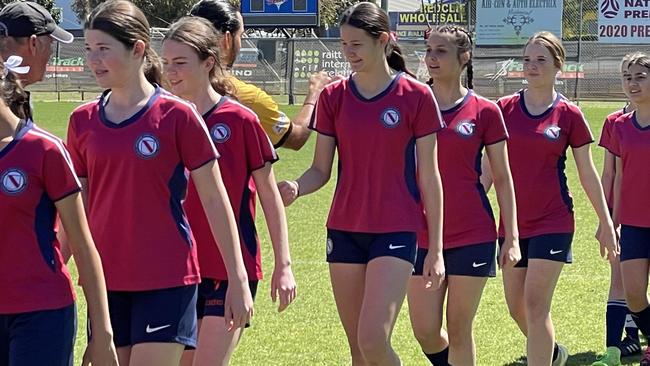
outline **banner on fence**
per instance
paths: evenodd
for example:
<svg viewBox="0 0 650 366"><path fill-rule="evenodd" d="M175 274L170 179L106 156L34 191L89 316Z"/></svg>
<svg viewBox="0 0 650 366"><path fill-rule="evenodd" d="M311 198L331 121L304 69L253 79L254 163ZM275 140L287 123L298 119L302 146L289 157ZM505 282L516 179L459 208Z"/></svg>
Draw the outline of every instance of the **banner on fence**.
<svg viewBox="0 0 650 366"><path fill-rule="evenodd" d="M531 35L540 30L550 31L561 38L562 32L563 0L477 0L476 27L476 45L523 45Z"/></svg>
<svg viewBox="0 0 650 366"><path fill-rule="evenodd" d="M457 1L445 1L441 2L424 3L421 7L420 11L412 12L389 12L389 16L391 23L391 29L395 30L398 36L402 38L417 38L422 39L423 35L429 24L433 25L444 24L453 24L466 26L468 22L466 6L465 2Z"/></svg>
<svg viewBox="0 0 650 366"><path fill-rule="evenodd" d="M650 43L650 0L599 0L599 23L598 28L599 42L610 43L645 44Z"/></svg>

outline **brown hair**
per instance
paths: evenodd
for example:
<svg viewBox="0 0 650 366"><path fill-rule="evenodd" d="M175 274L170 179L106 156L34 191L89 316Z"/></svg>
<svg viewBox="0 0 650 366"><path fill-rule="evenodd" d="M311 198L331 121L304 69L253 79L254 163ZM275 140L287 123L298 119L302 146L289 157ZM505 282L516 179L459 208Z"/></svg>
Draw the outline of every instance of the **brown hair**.
<svg viewBox="0 0 650 366"><path fill-rule="evenodd" d="M152 83L161 84L162 80L162 68L160 60L156 52L151 48L150 27L146 17L140 9L130 1L124 0L110 0L100 4L94 9L88 17L84 25L84 30L99 30L108 34L123 44L129 49L132 49L135 43L140 40L145 43L145 51L144 56L145 66L144 70L147 80Z"/></svg>
<svg viewBox="0 0 650 366"><path fill-rule="evenodd" d="M29 104L29 94L24 90L20 81L14 73L5 69L3 58L0 55L0 96L4 102L18 118L27 120L32 118L31 108ZM8 71L6 75L4 73Z"/></svg>
<svg viewBox="0 0 650 366"><path fill-rule="evenodd" d="M467 69L467 86L469 89L473 89L473 67L472 63L473 53L473 42L471 36L468 31L461 27L453 25L440 25L426 31L425 34L427 39L432 34L448 34L452 35L456 46L458 59L460 60L460 55L465 52L469 52L470 57L467 63L462 67ZM428 83L432 86L433 80L430 79Z"/></svg>
<svg viewBox="0 0 650 366"><path fill-rule="evenodd" d="M220 57L219 40L221 36L208 20L200 17L183 17L171 25L170 29L166 34L163 41L169 40L173 40L187 45L194 49L202 62L210 57L214 58L214 65L210 71L209 76L212 87L220 94L234 96L234 85L224 76L223 69L220 62Z"/></svg>
<svg viewBox="0 0 650 366"><path fill-rule="evenodd" d="M547 31L542 31L534 34L529 38L524 48L524 51L529 44L538 44L544 46L549 52L553 58L554 64L558 69L562 69L563 66L566 59L566 53L565 49L562 44L561 40L552 33Z"/></svg>
<svg viewBox="0 0 650 366"><path fill-rule="evenodd" d="M389 19L387 15L379 6L372 2L360 2L348 8L342 15L340 21L340 26L347 24L356 28L364 30L368 35L374 39L378 39L383 32L390 34ZM390 68L406 73L415 78L415 76L406 66L405 60L400 47L396 39L391 36L385 50L387 62Z"/></svg>
<svg viewBox="0 0 650 366"><path fill-rule="evenodd" d="M650 71L650 56L644 53L639 52L634 54L633 54L628 64L628 68L633 65L638 65L644 67Z"/></svg>
<svg viewBox="0 0 650 366"><path fill-rule="evenodd" d="M624 67L627 63L627 68L629 68L630 63L635 59L645 55L644 53L640 52L633 52L625 55L622 60L620 66L621 72L623 73L628 70L624 69Z"/></svg>

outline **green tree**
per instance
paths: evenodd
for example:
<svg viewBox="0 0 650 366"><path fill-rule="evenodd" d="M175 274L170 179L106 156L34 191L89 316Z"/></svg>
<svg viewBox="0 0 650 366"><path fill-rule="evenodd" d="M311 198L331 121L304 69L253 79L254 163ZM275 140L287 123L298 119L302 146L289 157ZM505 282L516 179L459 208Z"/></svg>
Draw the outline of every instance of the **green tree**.
<svg viewBox="0 0 650 366"><path fill-rule="evenodd" d="M167 27L177 19L187 14L191 6L198 0L133 0L133 3L143 11L152 27ZM72 3L72 8L79 20L83 21L94 7L95 7L106 0L74 0Z"/></svg>
<svg viewBox="0 0 650 366"><path fill-rule="evenodd" d="M31 0L41 5L47 9L52 15L54 19L57 23L59 23L61 19L61 12L59 8L55 8L55 4L54 0ZM10 3L14 1L15 0L0 0L0 8L1 8Z"/></svg>

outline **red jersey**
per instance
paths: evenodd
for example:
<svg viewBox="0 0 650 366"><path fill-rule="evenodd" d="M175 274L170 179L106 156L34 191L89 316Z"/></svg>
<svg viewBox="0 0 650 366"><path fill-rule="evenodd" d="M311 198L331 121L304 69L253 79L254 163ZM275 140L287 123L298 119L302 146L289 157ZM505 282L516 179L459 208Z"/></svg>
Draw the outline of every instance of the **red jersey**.
<svg viewBox="0 0 650 366"><path fill-rule="evenodd" d="M108 289L115 291L140 291L174 287L198 283L200 279L195 245L182 205L187 190L188 170L194 170L216 159L218 155L203 121L194 107L157 87L147 104L133 116L118 124L107 120L104 109L110 98L110 91L104 92L100 99L80 106L72 113L68 133L68 143L77 174L88 179L88 206L90 227L103 263Z"/></svg>
<svg viewBox="0 0 650 366"><path fill-rule="evenodd" d="M647 157L650 152L650 127L641 127L636 118L636 112L621 115L615 122L610 145L610 152L621 159L622 165L622 176L620 198L619 220L621 224L640 227L650 227L650 197L646 191L650 184L650 171L648 167Z"/></svg>
<svg viewBox="0 0 650 366"><path fill-rule="evenodd" d="M599 145L607 150L610 150L611 138L613 127L614 121L621 116L626 113L624 108L615 112L614 112L607 116L603 125L599 143ZM610 192L605 192L609 207L612 208L613 192L613 183Z"/></svg>
<svg viewBox="0 0 650 366"><path fill-rule="evenodd" d="M238 226L243 259L249 280L260 280L262 276L260 244L255 226L256 193L252 173L256 170L264 167L267 162L273 163L278 159L272 144L262 127L256 115L248 108L226 97L222 97L220 101L209 111L204 116L210 134L221 155L219 162L220 170ZM220 280L228 280L227 272L214 238L195 187L190 180L188 197L184 204L198 247L199 261L202 277Z"/></svg>
<svg viewBox="0 0 650 366"><path fill-rule="evenodd" d="M514 184L517 206L519 234L521 238L528 238L539 235L553 233L571 233L575 230L572 197L569 191L565 173L566 151L568 147L577 148L593 142L593 138L586 120L578 107L559 94L551 107L540 115L531 115L524 104L524 91L502 98L497 103L502 111L509 135L508 146L509 159ZM498 233L504 235L503 224Z"/></svg>
<svg viewBox="0 0 650 366"><path fill-rule="evenodd" d="M320 95L314 118L309 126L318 132L335 138L339 161L338 181L327 224L327 228L353 232L379 233L409 231L414 232L427 228L420 204L420 194L416 177L416 139L437 132L444 127L433 93L427 85L399 73L384 91L371 99L364 98L357 90L352 77L329 84Z"/></svg>
<svg viewBox="0 0 650 366"><path fill-rule="evenodd" d="M448 249L468 245L496 241L497 235L496 226L491 206L480 180L482 152L485 146L501 142L508 137L501 112L496 104L469 91L462 102L451 109L442 111L442 116L448 128L438 133L438 163L442 180L444 200L443 233L443 248ZM426 230L418 234L418 247L428 248L428 236Z"/></svg>
<svg viewBox="0 0 650 366"><path fill-rule="evenodd" d="M56 236L55 223L57 215L55 203L60 200L80 191L80 183L74 172L70 158L61 140L29 122L19 133L16 138L0 151L0 221L3 227L0 239L0 314L11 314L62 308L71 305L74 301L74 292L69 274L63 262Z"/></svg>

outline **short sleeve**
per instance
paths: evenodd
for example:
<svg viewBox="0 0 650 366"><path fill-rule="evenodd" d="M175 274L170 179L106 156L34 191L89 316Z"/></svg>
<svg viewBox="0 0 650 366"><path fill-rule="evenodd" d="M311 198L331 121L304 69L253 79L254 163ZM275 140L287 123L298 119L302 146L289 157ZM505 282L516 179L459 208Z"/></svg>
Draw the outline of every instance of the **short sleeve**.
<svg viewBox="0 0 650 366"><path fill-rule="evenodd" d="M481 110L480 118L481 118L480 122L484 127L483 136L482 136L484 145L491 145L502 141L508 138L507 130L505 124L502 113L497 105L490 102Z"/></svg>
<svg viewBox="0 0 650 366"><path fill-rule="evenodd" d="M253 85L238 81L236 83L236 95L239 102L243 104L255 112L259 119L262 127L265 132L269 137L274 145L280 145L284 138L291 128L291 122L287 115L280 110L278 104L264 91Z"/></svg>
<svg viewBox="0 0 650 366"><path fill-rule="evenodd" d="M335 116L330 106L330 93L323 91L320 95L315 107L315 113L313 113L309 126L309 128L316 131L321 134L333 137L336 137L335 120Z"/></svg>
<svg viewBox="0 0 650 366"><path fill-rule="evenodd" d="M621 148L622 144L621 143L621 131L622 123L616 123L618 124L613 124L610 130L611 134L608 146L605 146L609 152L618 157L621 157L622 153Z"/></svg>
<svg viewBox="0 0 650 366"><path fill-rule="evenodd" d="M81 187L79 180L74 170L70 156L64 146L62 142L59 141L46 150L43 162L43 181L47 195L55 202L60 200L80 191Z"/></svg>
<svg viewBox="0 0 650 366"><path fill-rule="evenodd" d="M277 161L278 157L272 144L269 138L265 133L257 119L253 121L247 121L244 128L244 137L247 162L249 171L254 171L263 167L268 163L273 163Z"/></svg>
<svg viewBox="0 0 650 366"><path fill-rule="evenodd" d="M574 114L571 119L571 123L570 132L568 138L569 145L573 148L578 148L591 143L594 141L592 134L587 121L581 111L577 111L573 112Z"/></svg>
<svg viewBox="0 0 650 366"><path fill-rule="evenodd" d="M609 147L611 142L613 125L613 121L608 118L604 122L599 142L599 146L600 146L608 150L610 149Z"/></svg>
<svg viewBox="0 0 650 366"><path fill-rule="evenodd" d="M210 137L206 126L203 120L193 107L188 107L183 113L179 113L177 120L176 141L178 152L185 167L191 171L201 167L213 160L219 157L216 149Z"/></svg>
<svg viewBox="0 0 650 366"><path fill-rule="evenodd" d="M437 102L430 88L426 87L422 94L418 109L415 113L412 128L414 137L417 138L423 137L439 131L445 127Z"/></svg>
<svg viewBox="0 0 650 366"><path fill-rule="evenodd" d="M75 127L74 115L75 114L71 115L67 133L66 143L76 174L80 177L84 178L88 176L87 166L80 147L77 134Z"/></svg>

